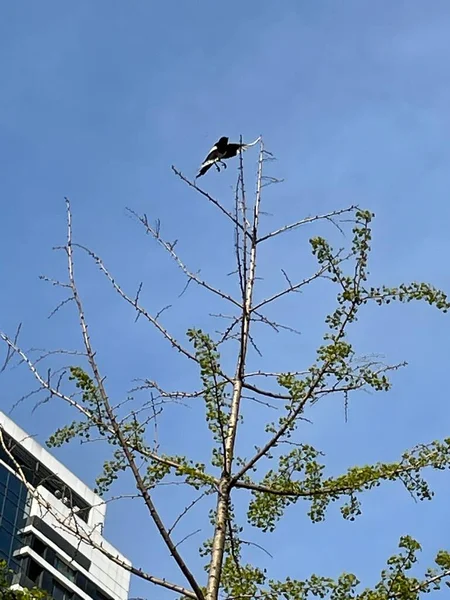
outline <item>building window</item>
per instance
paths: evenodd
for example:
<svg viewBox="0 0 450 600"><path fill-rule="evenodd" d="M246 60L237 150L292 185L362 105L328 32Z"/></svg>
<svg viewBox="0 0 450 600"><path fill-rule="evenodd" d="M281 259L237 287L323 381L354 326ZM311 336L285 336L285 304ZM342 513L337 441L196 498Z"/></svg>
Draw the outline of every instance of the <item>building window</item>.
<svg viewBox="0 0 450 600"><path fill-rule="evenodd" d="M6 560L9 567L15 569L17 565L13 558L13 554L22 544L18 536L18 532L22 525L23 518L25 513L25 506L27 495L27 488L17 477L0 463L0 558Z"/></svg>
<svg viewBox="0 0 450 600"><path fill-rule="evenodd" d="M5 488L7 483L9 471L3 467L0 470L0 482Z"/></svg>
<svg viewBox="0 0 450 600"><path fill-rule="evenodd" d="M72 600L73 596L73 592L72 592L68 590L58 583L59 582L54 581L53 585L52 594L54 600Z"/></svg>
<svg viewBox="0 0 450 600"><path fill-rule="evenodd" d="M9 558L10 558L12 538L13 538L12 533L8 532L3 526L0 530L0 551Z"/></svg>
<svg viewBox="0 0 450 600"><path fill-rule="evenodd" d="M40 581L40 578L42 574L43 570L42 566L34 561L31 557L28 562L28 567L26 573L28 579L36 585L39 585Z"/></svg>
<svg viewBox="0 0 450 600"><path fill-rule="evenodd" d="M18 503L11 500L8 496L5 500L2 514L2 518L10 522L11 523L15 523L16 521Z"/></svg>
<svg viewBox="0 0 450 600"><path fill-rule="evenodd" d="M34 536L33 537L31 544L32 549L40 556L45 559L45 553L47 546L38 538Z"/></svg>
<svg viewBox="0 0 450 600"><path fill-rule="evenodd" d="M66 577L68 579L73 582L75 582L76 576L76 571L70 567L63 561L60 558L56 557L54 564L54 566L58 571L60 573Z"/></svg>

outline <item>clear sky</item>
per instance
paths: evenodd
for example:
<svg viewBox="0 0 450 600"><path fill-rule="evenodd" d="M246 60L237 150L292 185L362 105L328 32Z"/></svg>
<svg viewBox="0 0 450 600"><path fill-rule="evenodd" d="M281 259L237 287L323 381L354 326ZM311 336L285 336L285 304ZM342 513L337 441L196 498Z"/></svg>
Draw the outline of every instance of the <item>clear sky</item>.
<svg viewBox="0 0 450 600"><path fill-rule="evenodd" d="M192 177L205 153L220 135L252 140L260 134L279 160L270 170L286 183L268 191L263 209L271 213L262 226L268 229L300 217L357 203L376 212L372 273L374 282L392 284L405 280L427 280L449 291L450 91L450 5L448 1L334 0L182 1L30 1L0 2L0 327L12 335L21 321L23 348L81 348L73 306L66 307L50 320L46 317L64 296L61 291L38 280L40 274L62 279L65 275L64 256L51 250L65 239L64 195L72 199L76 239L99 253L131 294L144 279L143 299L153 313L169 303L175 304L164 320L180 336L188 326L212 326L207 313L216 309L191 289L179 300L183 282L178 271L123 210L127 206L161 220L163 229L192 268L226 288L232 257L232 232L216 213L171 173L171 163ZM350 406L349 422L345 424L340 401L317 407L302 435L326 453L331 472L377 460L396 460L406 447L449 435L450 412L447 391L449 318L425 306L410 305L367 312L352 333L358 352L383 354L389 362L408 361L408 368L394 376L394 390L388 395L358 395ZM343 521L334 505L325 524L310 525L300 503L265 543L274 559L253 549L248 556L263 563L274 577L306 577L312 572L334 576L352 570L370 585L405 532L417 536L424 546L423 567L437 549L450 546L448 474L434 476L435 501L416 504L400 486L390 485L365 495L363 515L353 523ZM94 341L113 398L122 400L136 377L158 378L168 388L195 387L194 373L142 321L138 322L88 261L80 255L76 266ZM133 562L152 573L182 582L141 508L126 501L110 504L106 534ZM313 292L283 306L303 336L277 338L278 347L266 344L262 365L274 368L302 368L323 331L321 319L332 297ZM264 285L281 286L280 265L294 277L308 276L307 236L317 233L337 235L327 227L289 236L263 254ZM198 411L178 407L170 412L161 435L166 453L183 447L205 461L207 436L197 421ZM11 416L42 442L58 426L76 417L54 400L33 411L33 396L18 405ZM75 473L91 485L105 455L101 447L73 445L55 452ZM1 375L0 407L7 412L35 384L22 367ZM232 165L220 175L211 170L201 183L231 205L236 172ZM165 592L135 580L131 595L168 598ZM157 497L169 514L179 488L165 488ZM198 535L181 547L198 570ZM245 162L251 170L257 153L250 149ZM123 482L114 493L131 492ZM197 529L192 519L182 531ZM249 539L262 539L250 530Z"/></svg>

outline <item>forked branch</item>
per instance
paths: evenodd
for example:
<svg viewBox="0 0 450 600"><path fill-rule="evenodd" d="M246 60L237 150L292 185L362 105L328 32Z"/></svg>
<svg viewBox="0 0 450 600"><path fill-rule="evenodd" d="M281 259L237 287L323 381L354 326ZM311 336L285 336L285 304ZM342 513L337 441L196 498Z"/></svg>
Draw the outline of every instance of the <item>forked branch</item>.
<svg viewBox="0 0 450 600"><path fill-rule="evenodd" d="M164 524L158 512L142 477L133 453L130 449L128 443L112 409L104 384L104 380L100 373L88 331L83 307L74 276L74 270L72 232L72 217L70 203L66 198L67 214L67 225L68 229L66 250L68 261L69 284L77 307L80 325L88 362L94 377L101 400L111 426L118 442L125 456L138 488L151 517L164 542L179 568L191 586L198 600L204 600L203 593L195 578L183 559Z"/></svg>
<svg viewBox="0 0 450 600"><path fill-rule="evenodd" d="M147 233L151 234L154 238L169 254L188 278L207 290L240 308L242 307L239 302L229 295L214 287L194 273L189 270L174 250L174 245L163 240L158 229L150 225L146 216L140 216L132 210L128 208L128 212L138 219L139 221L144 227Z"/></svg>

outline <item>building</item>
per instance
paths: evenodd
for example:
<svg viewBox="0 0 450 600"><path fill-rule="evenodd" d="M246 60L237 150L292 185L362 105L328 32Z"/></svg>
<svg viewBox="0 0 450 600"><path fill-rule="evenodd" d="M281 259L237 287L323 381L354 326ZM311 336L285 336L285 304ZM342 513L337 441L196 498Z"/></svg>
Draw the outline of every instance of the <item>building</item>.
<svg viewBox="0 0 450 600"><path fill-rule="evenodd" d="M55 600L127 600L131 573L122 565L130 565L129 561L103 538L102 533L106 510L106 503L4 414L0 411L0 430L3 440L3 445L0 438L0 560L6 560L15 573L12 582L13 587L31 587L36 586L49 592ZM70 523L90 538L86 541L80 541L80 537L67 530L64 523ZM28 486L39 493L39 500L30 493ZM115 559L108 557L105 552Z"/></svg>

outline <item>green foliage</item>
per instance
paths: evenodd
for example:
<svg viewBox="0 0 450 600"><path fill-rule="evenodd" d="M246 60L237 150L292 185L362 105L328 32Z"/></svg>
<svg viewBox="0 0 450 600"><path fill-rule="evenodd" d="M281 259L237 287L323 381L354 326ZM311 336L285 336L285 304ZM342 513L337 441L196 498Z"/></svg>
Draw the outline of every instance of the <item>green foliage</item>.
<svg viewBox="0 0 450 600"><path fill-rule="evenodd" d="M372 238L371 223L374 215L370 211L356 210L349 255L334 249L325 238L318 236L310 240L311 248L322 272L337 288L335 309L325 317L325 333L311 365L302 370L303 375L281 374L277 380L282 392L278 397L281 416L265 427L271 442L264 453L265 459L274 459L275 466L264 474L259 481L253 481L248 473L258 472L253 462L247 470L243 458L234 457L233 467L245 471L244 477L219 482L210 475L205 464L192 461L188 457L157 454L145 442L146 422L141 423L133 412L119 422L121 435L129 452L140 461L145 488L151 490L172 474L194 488L222 494L226 486L248 487L252 494L247 511L247 522L265 532L272 532L288 506L302 500L308 503L308 516L314 522L322 521L331 502L338 503L343 519L354 520L361 512L361 494L389 481L400 482L413 497L419 500L430 500L433 493L423 475L424 468L443 470L450 468L450 438L417 447L405 452L398 461L351 467L342 475L326 476L321 452L310 445L294 443L292 437L307 408L329 394L343 394L346 403L355 390L386 392L391 388L390 373L402 365L387 365L361 358L348 337L352 327L366 304L387 305L393 302L423 301L446 313L450 307L446 294L426 283L413 282L392 287L370 285L368 266ZM354 574L346 573L335 579L314 574L305 580L287 579L281 581L269 580L264 570L245 562L241 527L236 524L233 507L229 498L226 523L218 526L226 531L220 587L225 599L306 600L313 598L332 600L417 600L430 589L438 589L450 574L450 553L443 550L436 555L435 566L420 578L415 567L420 545L408 535L400 539L399 553L389 558L377 584L371 589L360 589L360 581ZM232 397L229 384L232 379L223 374L218 346L208 334L199 329L188 329L187 336L194 348L199 367L206 421L213 439L211 466L223 470L225 441L229 432ZM71 367L70 378L81 393L81 403L87 419L59 429L48 441L49 445L58 446L77 437L88 439L95 433L101 436L114 448L110 459L105 461L102 473L97 480L98 492L104 494L122 472L129 468L127 457L114 431L106 404L92 378L80 367ZM210 538L201 546L200 555L210 559L213 542ZM216 526L216 509L209 511L211 525ZM278 450L284 442L289 442L290 452L283 453Z"/></svg>
<svg viewBox="0 0 450 600"><path fill-rule="evenodd" d="M323 478L324 465L318 463L319 452L310 446L302 445L280 458L278 470L270 470L259 484L269 491L253 492L254 498L249 504L248 517L250 523L264 531L273 531L277 522L284 513L285 508L301 499L310 502L309 516L313 522L323 521L329 503L342 498L348 498L341 508L341 513L345 519L352 520L361 513L361 506L358 497L360 493L377 487L384 481L400 481L412 496L420 500L430 500L434 494L421 474L424 468L431 467L439 470L450 469L450 437L442 442L435 441L427 445L421 445L403 454L400 461L392 463L382 463L351 468L344 474L337 477ZM303 476L300 480L293 477Z"/></svg>
<svg viewBox="0 0 450 600"><path fill-rule="evenodd" d="M82 390L82 398L85 403L100 413L102 404L100 394L92 378L80 367L70 367L71 376L68 378L76 382L76 387Z"/></svg>
<svg viewBox="0 0 450 600"><path fill-rule="evenodd" d="M13 572L7 567L7 563L4 561L0 561L0 600L51 600L49 595L45 592L36 588L20 590L10 590L10 582Z"/></svg>
<svg viewBox="0 0 450 600"><path fill-rule="evenodd" d="M272 434L282 431L279 441L291 437L308 402L313 403L329 393L344 392L346 399L351 391L367 388L377 391L388 391L392 385L386 373L402 365L388 366L356 360L352 344L346 339L348 325L356 320L360 307L370 301L381 304L396 300L403 302L422 299L446 313L450 305L445 294L429 285L415 283L394 288L366 287L368 256L370 250L371 232L369 225L373 215L366 211L357 211L354 229L351 256L356 260L352 274L344 274L340 253L336 253L324 238L316 237L311 240L312 251L321 266L325 265L333 282L338 283L337 307L325 320L329 330L324 336L325 343L318 348L316 361L300 379L288 373L278 377L278 384L289 392L290 398L287 402L285 414L278 421L267 426L266 431ZM251 523L265 531L272 531L283 514L286 507L302 498L310 503L309 516L314 521L323 521L329 502L347 497L340 510L344 518L352 520L362 511L358 494L379 485L384 481L400 481L413 496L422 500L431 498L432 494L420 471L427 466L446 470L450 464L450 439L406 451L399 462L350 468L346 474L325 479L323 475L324 467L317 460L320 453L310 446L299 444L295 450L278 458L278 468L269 470L258 485L261 491L253 491L254 498L249 505L248 518Z"/></svg>
<svg viewBox="0 0 450 600"><path fill-rule="evenodd" d="M205 486L209 486L213 485L214 479L205 473L206 466L202 463L194 463L186 457L178 455L176 456L160 455L162 461L166 460L168 463L157 462L155 461L148 466L145 481L149 489L153 488L167 476L171 472L176 476L183 478L185 482L197 490ZM171 463L176 463L176 467L170 466Z"/></svg>
<svg viewBox="0 0 450 600"><path fill-rule="evenodd" d="M81 367L73 366L70 370L69 380L75 382L75 386L81 391L82 402L86 411L86 421L74 421L70 424L56 430L56 432L47 439L47 447L59 447L77 437L84 438L86 441L90 439L93 431L98 431L102 436L106 435L106 430L107 416L99 393L92 378Z"/></svg>
<svg viewBox="0 0 450 600"><path fill-rule="evenodd" d="M450 576L450 553L440 551L435 558L435 568L429 570L420 578L410 573L417 561L417 554L421 548L417 541L409 536L405 536L400 539L399 546L400 552L388 559L386 568L381 571L379 582L371 589L360 589L360 581L356 575L349 573L344 573L335 579L314 574L306 580L287 578L282 581L268 579L265 572L250 565L238 567L230 555L226 557L223 573L224 578L223 589L227 596L234 599L245 598L258 598L262 600L310 600L315 597L330 600L417 600L429 589L439 590L445 579Z"/></svg>
<svg viewBox="0 0 450 600"><path fill-rule="evenodd" d="M252 565L248 564L242 565L238 560L241 556L237 553L234 557L230 551L225 558L223 566L222 576L223 584L223 591L229 596L233 598L239 598L246 597L251 598L256 596L260 586L264 584L266 580L266 576L262 570Z"/></svg>
<svg viewBox="0 0 450 600"><path fill-rule="evenodd" d="M118 449L113 452L113 459L104 462L102 474L96 478L96 485L95 492L103 496L109 489L113 483L113 482L117 480L120 472L125 471L128 465L124 452L120 449Z"/></svg>
<svg viewBox="0 0 450 600"><path fill-rule="evenodd" d="M227 381L221 376L220 357L216 346L209 335L198 329L191 329L186 332L188 337L195 349L200 368L200 375L203 386L203 396L206 407L206 420L209 428L217 445L213 450L212 465L222 469L223 463L223 445L226 437L230 414L230 396L226 391Z"/></svg>
<svg viewBox="0 0 450 600"><path fill-rule="evenodd" d="M59 429L53 434L48 438L47 443L48 447L59 447L66 443L70 442L73 439L78 436L82 437L86 433L88 437L89 424L73 421L72 423Z"/></svg>
<svg viewBox="0 0 450 600"><path fill-rule="evenodd" d="M307 369L307 374L299 379L288 373L278 377L278 384L289 392L291 399L286 405L286 413L278 420L278 427L274 424L268 425L267 432L275 433L279 427L284 428L283 436L289 437L296 428L298 419L308 402L313 403L328 393L342 392L347 396L351 391L368 388L377 391L388 391L391 386L387 373L402 365L388 366L356 360L356 353L351 343L347 338L349 325L356 321L361 306L371 301L380 304L395 300L406 302L413 300L424 300L446 313L450 306L446 294L425 283L402 284L398 287L367 287L365 283L368 277L367 265L370 250L371 230L369 225L373 216L369 211L357 211L350 256L342 258L340 252L335 252L328 242L322 237L317 237L310 240L312 251L321 267L326 267L330 279L337 284L339 291L336 298L337 308L324 319L328 329L324 335L324 343L317 350L315 362ZM354 264L349 274L344 273L343 264L353 258Z"/></svg>
<svg viewBox="0 0 450 600"><path fill-rule="evenodd" d="M92 418L84 422L74 422L57 430L46 442L49 447L58 447L78 436L85 439L91 439L92 435L96 432L106 439L110 445L116 446L112 459L104 461L102 473L96 478L96 493L104 495L118 478L121 472L125 471L129 467L127 458L116 436L112 431L111 424L100 395L91 377L81 367L72 367L70 379L76 382L76 387L82 390L82 398ZM148 489L154 488L160 482L170 473L182 478L187 483L197 490L204 486L212 486L213 479L205 473L205 465L201 463L194 463L184 456L176 456L160 455L156 459L144 439L146 428L139 421L132 411L128 421L121 420L120 425L120 430L129 448L147 463L144 482Z"/></svg>

